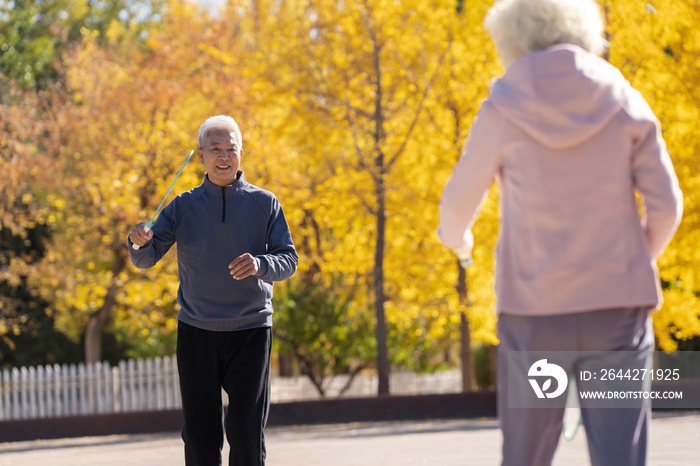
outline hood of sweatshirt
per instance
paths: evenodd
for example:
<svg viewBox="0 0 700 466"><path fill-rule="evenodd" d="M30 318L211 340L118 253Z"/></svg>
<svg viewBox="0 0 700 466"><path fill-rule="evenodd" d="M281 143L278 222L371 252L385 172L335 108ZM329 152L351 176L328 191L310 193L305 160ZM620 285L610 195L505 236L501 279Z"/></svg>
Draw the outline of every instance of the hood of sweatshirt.
<svg viewBox="0 0 700 466"><path fill-rule="evenodd" d="M556 150L563 150L581 144L596 135L620 110L632 88L619 70L604 60L574 45L562 44L522 56L508 68L503 76L492 84L489 101L507 120L545 147Z"/></svg>

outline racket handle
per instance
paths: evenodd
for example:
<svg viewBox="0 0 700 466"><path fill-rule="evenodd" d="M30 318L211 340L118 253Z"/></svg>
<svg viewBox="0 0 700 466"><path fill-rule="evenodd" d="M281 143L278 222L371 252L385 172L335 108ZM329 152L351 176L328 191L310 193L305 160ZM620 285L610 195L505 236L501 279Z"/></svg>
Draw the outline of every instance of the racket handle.
<svg viewBox="0 0 700 466"><path fill-rule="evenodd" d="M140 246L136 244L132 243L132 249L137 250L141 249L140 248ZM147 234L149 230L150 232L150 227L146 225L145 227L144 225L144 230Z"/></svg>

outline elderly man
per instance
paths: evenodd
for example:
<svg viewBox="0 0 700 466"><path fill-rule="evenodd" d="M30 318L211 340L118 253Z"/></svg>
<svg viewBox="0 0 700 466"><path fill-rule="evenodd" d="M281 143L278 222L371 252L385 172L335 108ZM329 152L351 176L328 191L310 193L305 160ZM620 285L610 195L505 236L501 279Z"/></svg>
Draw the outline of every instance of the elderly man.
<svg viewBox="0 0 700 466"><path fill-rule="evenodd" d="M229 116L219 115L207 119L200 128L198 156L206 171L203 184L176 197L162 212L150 232L142 222L135 226L128 239L132 263L139 268L153 267L176 241L180 284L177 299L181 308L178 316L177 357L183 408L183 430L186 464L190 466L220 465L223 441L221 388L227 392L230 401L224 429L230 445L229 465L263 466L266 460L264 429L269 408L272 298L273 282L290 278L296 270L298 258L281 205L273 194L248 183L239 167L241 162L241 135L237 123ZM132 248L132 243L141 247L137 251Z"/></svg>

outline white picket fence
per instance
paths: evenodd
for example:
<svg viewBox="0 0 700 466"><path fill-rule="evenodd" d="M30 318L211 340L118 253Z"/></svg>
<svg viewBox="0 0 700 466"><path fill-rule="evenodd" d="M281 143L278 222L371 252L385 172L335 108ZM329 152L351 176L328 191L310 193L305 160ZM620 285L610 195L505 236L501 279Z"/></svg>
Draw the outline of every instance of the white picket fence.
<svg viewBox="0 0 700 466"><path fill-rule="evenodd" d="M157 358L120 361L118 366L110 367L108 362L90 364L52 365L4 370L0 382L0 421L24 419L177 409L181 406L176 357ZM391 372L390 377L390 392L395 395L452 393L461 391L461 374L458 369L428 374L419 374L411 372ZM273 377L271 383L271 401L276 402L320 399L319 393L307 377ZM378 377L370 372L357 375L349 388L341 396L340 392L347 383L349 375L339 375L325 380L324 387L327 398L339 397L368 397L377 395ZM226 394L222 392L223 403L227 404Z"/></svg>
<svg viewBox="0 0 700 466"><path fill-rule="evenodd" d="M428 394L457 393L462 390L461 370L454 369L440 372L422 374L409 371L395 371L390 373L390 391L392 395L413 395ZM349 388L341 396L340 391L346 386L349 376L341 374L325 380L323 385L327 398L344 397L369 397L376 396L378 389L378 376L374 373L369 372L357 375ZM293 401L319 399L320 395L315 387L307 377L273 377L271 385L271 402Z"/></svg>
<svg viewBox="0 0 700 466"><path fill-rule="evenodd" d="M7 370L3 371L0 386L0 421L7 420L86 415L122 412L174 409L181 407L179 384L175 357L156 358L122 361L114 368L107 362L92 364L51 365Z"/></svg>

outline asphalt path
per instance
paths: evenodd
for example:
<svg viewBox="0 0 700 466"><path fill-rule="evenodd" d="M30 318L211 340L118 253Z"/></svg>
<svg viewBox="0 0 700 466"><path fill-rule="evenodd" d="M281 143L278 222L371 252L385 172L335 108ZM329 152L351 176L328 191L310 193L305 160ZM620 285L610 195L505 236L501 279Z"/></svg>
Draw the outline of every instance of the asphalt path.
<svg viewBox="0 0 700 466"><path fill-rule="evenodd" d="M496 419L475 419L471 420L366 423L312 426L277 427L266 429L268 453L267 466L399 466L432 465L447 466L478 465L495 466L500 464L501 436ZM176 432L150 435L121 435L8 443L0 444L0 465L113 466L157 466L184 465L182 442ZM654 413L652 421L649 466L685 466L700 465L700 412L681 413ZM585 436L582 428L572 441L561 440L554 462L554 466L589 465ZM226 445L224 455L229 451Z"/></svg>

